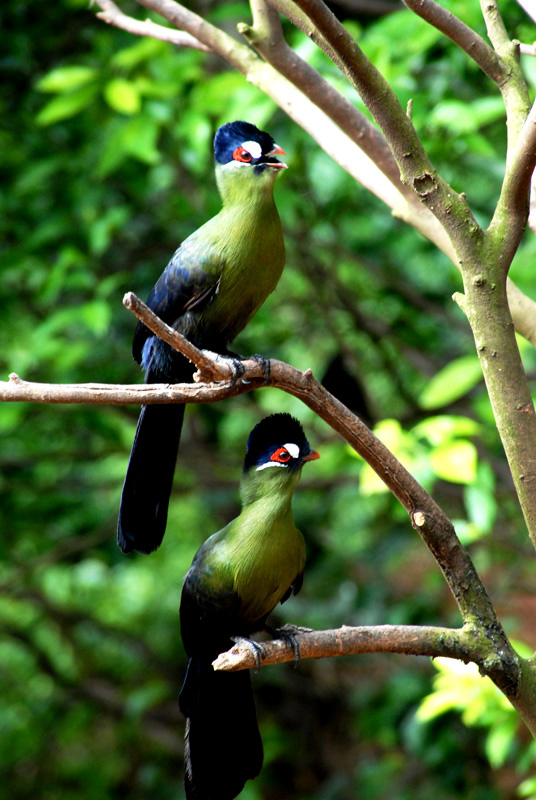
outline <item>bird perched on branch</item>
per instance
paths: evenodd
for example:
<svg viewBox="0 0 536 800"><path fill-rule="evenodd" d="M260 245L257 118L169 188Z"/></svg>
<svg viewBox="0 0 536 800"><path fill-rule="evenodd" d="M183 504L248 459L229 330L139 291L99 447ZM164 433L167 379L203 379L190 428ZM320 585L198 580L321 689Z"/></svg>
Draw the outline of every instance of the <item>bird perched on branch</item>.
<svg viewBox="0 0 536 800"><path fill-rule="evenodd" d="M161 319L185 336L198 347L225 354L229 343L243 329L278 283L285 262L285 250L281 225L273 196L274 179L286 165L275 157L284 152L269 135L248 122L236 121L219 127L214 140L215 172L223 207L219 213L186 239L177 250L150 294L147 304ZM123 552L150 553L160 545L165 532L169 500L184 414L184 404L143 406L141 410L122 493L118 527L118 543ZM175 383L191 381L194 368L191 363L139 323L133 341L133 357L145 370L145 383Z"/></svg>
<svg viewBox="0 0 536 800"><path fill-rule="evenodd" d="M187 800L230 800L238 795L247 780L257 776L262 766L263 752L248 671L228 672L214 671L210 662L233 645L231 637L249 637L251 633L263 629L269 612L301 589L305 559L305 543L294 523L291 502L304 463L319 458L318 453L311 448L298 421L287 414L276 414L262 420L249 436L240 489L242 508L239 516L205 542L197 553L185 578L180 605L181 635L189 660L187 672L180 696L180 709L187 719L185 755L185 783Z"/></svg>

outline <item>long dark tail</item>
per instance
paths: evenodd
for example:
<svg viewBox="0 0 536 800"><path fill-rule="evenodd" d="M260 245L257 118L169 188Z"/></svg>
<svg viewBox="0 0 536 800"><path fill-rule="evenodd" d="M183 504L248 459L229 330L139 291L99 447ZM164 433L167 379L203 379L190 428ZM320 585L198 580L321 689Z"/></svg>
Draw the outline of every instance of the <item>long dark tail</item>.
<svg viewBox="0 0 536 800"><path fill-rule="evenodd" d="M262 742L258 728L249 671L219 672L214 671L209 660L194 656L189 662L187 674L180 694L180 709L187 718L185 750L185 787L187 800L231 800L241 792L246 781L257 776L261 770L263 758Z"/></svg>
<svg viewBox="0 0 536 800"><path fill-rule="evenodd" d="M118 544L122 551L127 553L133 550L146 554L156 550L161 544L166 528L168 507L184 415L184 404L142 406L122 492L118 526Z"/></svg>

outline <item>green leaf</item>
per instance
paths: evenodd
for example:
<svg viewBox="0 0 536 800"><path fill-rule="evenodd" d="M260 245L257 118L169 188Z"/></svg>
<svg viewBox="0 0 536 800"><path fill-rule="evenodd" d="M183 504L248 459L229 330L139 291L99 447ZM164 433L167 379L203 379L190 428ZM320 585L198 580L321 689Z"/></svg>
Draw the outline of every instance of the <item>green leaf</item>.
<svg viewBox="0 0 536 800"><path fill-rule="evenodd" d="M97 86L87 86L76 91L59 95L50 101L38 114L36 118L36 124L44 127L74 116L87 107L93 102L97 92Z"/></svg>
<svg viewBox="0 0 536 800"><path fill-rule="evenodd" d="M474 133L487 124L505 116L504 104L501 98L488 97L476 100L469 104L456 100L446 100L436 106L433 110L430 117L432 124L446 128L451 134L456 135Z"/></svg>
<svg viewBox="0 0 536 800"><path fill-rule="evenodd" d="M467 484L471 483L475 480L478 460L476 448L471 442L465 441L456 441L444 445L434 449L431 454L431 460L432 466L437 476L447 481L454 483L463 483Z"/></svg>
<svg viewBox="0 0 536 800"><path fill-rule="evenodd" d="M386 419L377 424L374 429L374 433L410 472L414 473L415 463L415 457L414 438L411 432L405 431L397 420L391 419ZM387 492L388 488L378 475L368 464L364 464L361 470L359 479L360 493L366 495Z"/></svg>
<svg viewBox="0 0 536 800"><path fill-rule="evenodd" d="M102 336L108 332L111 320L111 308L107 303L101 300L96 300L84 304L80 310L80 321L86 324L89 329L97 336Z"/></svg>
<svg viewBox="0 0 536 800"><path fill-rule="evenodd" d="M485 746L486 755L492 767L496 769L502 767L505 763L514 743L518 722L515 718L506 718L502 724L498 724L492 727L486 739Z"/></svg>
<svg viewBox="0 0 536 800"><path fill-rule="evenodd" d="M533 798L536 798L536 776L531 776L522 782L519 786L517 792L521 797L528 798L528 800L533 800Z"/></svg>
<svg viewBox="0 0 536 800"><path fill-rule="evenodd" d="M136 86L127 80L118 78L108 82L104 88L104 96L107 103L114 110L124 114L131 115L139 112L141 105L141 100L139 92Z"/></svg>
<svg viewBox="0 0 536 800"><path fill-rule="evenodd" d="M118 67L124 69L130 69L145 61L149 61L158 56L169 46L160 40L148 38L143 38L133 45L118 51L110 60L110 64L114 67Z"/></svg>
<svg viewBox="0 0 536 800"><path fill-rule="evenodd" d="M160 159L160 154L156 147L158 137L160 129L158 123L145 115L138 115L118 125L112 134L107 137L105 145L101 153L101 158L98 167L98 172L101 177L112 173L129 155L147 164L157 163Z"/></svg>
<svg viewBox="0 0 536 800"><path fill-rule="evenodd" d="M68 93L80 88L95 80L98 76L98 72L96 69L84 66L77 66L73 65L56 68L39 80L36 87L39 91L47 93Z"/></svg>
<svg viewBox="0 0 536 800"><path fill-rule="evenodd" d="M477 356L469 355L454 360L433 377L425 388L418 399L419 406L424 409L432 409L447 405L462 397L479 383L482 378L482 373L479 361Z"/></svg>
<svg viewBox="0 0 536 800"><path fill-rule="evenodd" d="M480 432L481 426L473 419L464 416L450 415L441 415L430 417L417 424L413 429L413 433L418 437L426 438L433 445L438 445L450 440L461 437L466 437L476 435Z"/></svg>
<svg viewBox="0 0 536 800"><path fill-rule="evenodd" d="M494 493L494 476L489 464L484 462L479 465L476 481L465 489L464 496L465 504L470 521L476 525L481 533L489 533L493 526L497 515L497 504Z"/></svg>

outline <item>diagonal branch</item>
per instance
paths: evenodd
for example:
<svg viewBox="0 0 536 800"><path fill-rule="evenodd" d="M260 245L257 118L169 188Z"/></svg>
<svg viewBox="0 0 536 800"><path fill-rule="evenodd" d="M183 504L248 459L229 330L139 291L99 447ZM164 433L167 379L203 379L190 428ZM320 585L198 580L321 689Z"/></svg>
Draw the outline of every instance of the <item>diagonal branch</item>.
<svg viewBox="0 0 536 800"><path fill-rule="evenodd" d="M339 68L358 92L384 134L400 170L402 181L412 188L422 203L433 213L449 236L456 254L455 263L462 261L471 253L474 237L479 237L482 232L464 196L455 192L434 168L410 119L390 85L379 71L365 55L355 40L321 0L270 0L271 5L284 14L322 48ZM302 20L305 14L307 24Z"/></svg>
<svg viewBox="0 0 536 800"><path fill-rule="evenodd" d="M515 143L509 150L506 172L496 210L487 232L501 246L501 259L507 272L518 246L527 221L530 186L536 163L536 101L532 107Z"/></svg>
<svg viewBox="0 0 536 800"><path fill-rule="evenodd" d="M8 383L0 383L0 399L16 401L126 403L214 402L267 385L278 388L300 399L337 432L367 461L407 511L412 524L436 559L452 592L464 621L480 620L488 638L508 654L511 650L483 585L466 550L457 538L453 525L434 500L366 425L318 382L309 369L303 372L279 361L271 360L269 382L265 379L263 366L254 359L244 361L245 372L239 381L231 379L232 367L229 360L196 348L155 317L139 299L127 294L124 299L139 319L157 335L165 334L166 341L193 361L199 370L198 379L202 379L207 360L212 361L207 373L210 381L220 375L220 383L207 383L129 387L97 386L59 387L26 383L13 375Z"/></svg>
<svg viewBox="0 0 536 800"><path fill-rule="evenodd" d="M346 171L370 190L392 209L394 216L410 224L438 247L459 267L455 250L445 230L427 206L433 205L433 199L425 192L424 199L410 187L410 180L402 194L399 174L393 168L393 158L385 158L385 141L372 125L362 129L356 116L359 112L328 84L284 43L285 51L279 49L281 42L277 36L274 41L275 53L265 43L266 29L259 21L259 9L253 26L242 26L241 31L263 57L264 62L250 49L173 0L139 0L140 4L156 12L191 35L205 47L218 55L243 74L249 81L267 94L298 124ZM536 346L536 329L533 321L536 316L536 304L511 284L510 289L511 309L517 331ZM95 0L104 9L111 0ZM306 94L314 84L314 102ZM342 109L346 124L338 115L339 102ZM263 0L255 0L255 7L260 8ZM153 24L147 30L147 35L153 35ZM463 221L471 224L472 217L468 215ZM275 27L272 23L270 33L273 39ZM422 188L423 180L416 182Z"/></svg>
<svg viewBox="0 0 536 800"><path fill-rule="evenodd" d="M487 43L482 37L453 14L433 0L403 0L404 4L412 11L441 32L470 56L485 74L499 86L504 81L506 68L501 58Z"/></svg>
<svg viewBox="0 0 536 800"><path fill-rule="evenodd" d="M239 24L238 30L263 58L281 74L285 75L320 108L354 141L382 172L411 203L417 199L401 182L399 170L384 137L359 110L312 67L291 49L284 38L278 12L263 0L250 0L253 18L253 25Z"/></svg>

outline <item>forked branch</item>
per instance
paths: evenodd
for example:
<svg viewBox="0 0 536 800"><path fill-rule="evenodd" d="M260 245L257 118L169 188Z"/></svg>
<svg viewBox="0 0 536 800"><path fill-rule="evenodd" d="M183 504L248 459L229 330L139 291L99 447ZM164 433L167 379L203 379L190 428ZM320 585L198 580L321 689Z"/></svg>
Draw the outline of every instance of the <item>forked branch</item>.
<svg viewBox="0 0 536 800"><path fill-rule="evenodd" d="M465 624L477 628L494 652L502 654L493 662L497 675L493 680L512 683L511 670L516 657L502 629L483 585L466 550L459 541L451 522L433 499L385 446L362 422L316 380L309 369L303 372L276 360L271 360L269 378L267 382L263 365L253 358L244 361L244 373L239 380L233 379L233 364L227 359L198 349L157 317L133 293L128 293L123 301L149 329L191 360L198 368L197 383L189 384L130 387L96 386L58 387L26 383L14 375L9 383L0 384L0 399L9 400L48 402L148 403L193 402L211 403L267 385L278 388L300 399L345 439L372 467L407 511L412 524L436 559L456 601Z"/></svg>

